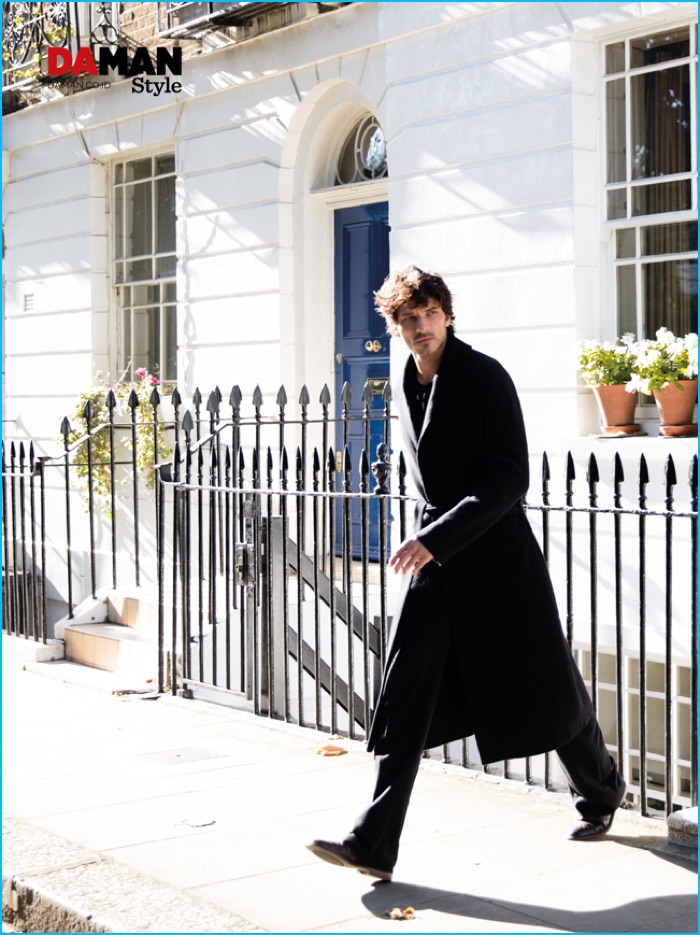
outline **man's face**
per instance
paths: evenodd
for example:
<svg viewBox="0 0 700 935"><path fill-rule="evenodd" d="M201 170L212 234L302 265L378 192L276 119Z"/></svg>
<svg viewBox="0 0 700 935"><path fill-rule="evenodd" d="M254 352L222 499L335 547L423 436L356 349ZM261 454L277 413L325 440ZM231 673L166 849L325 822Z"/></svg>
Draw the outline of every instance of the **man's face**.
<svg viewBox="0 0 700 935"><path fill-rule="evenodd" d="M401 337L417 361L437 359L441 358L447 338L448 328L452 318L444 313L440 304L437 300L430 298L426 305L406 304L398 309L395 333Z"/></svg>

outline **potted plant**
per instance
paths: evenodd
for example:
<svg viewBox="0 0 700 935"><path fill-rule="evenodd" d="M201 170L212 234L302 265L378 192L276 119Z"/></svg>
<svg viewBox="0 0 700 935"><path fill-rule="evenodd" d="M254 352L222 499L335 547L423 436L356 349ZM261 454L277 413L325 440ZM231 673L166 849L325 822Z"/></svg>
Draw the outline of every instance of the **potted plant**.
<svg viewBox="0 0 700 935"><path fill-rule="evenodd" d="M636 400L636 390L629 391L629 384L635 371L637 348L634 334L626 334L614 342L589 340L582 342L579 349L578 366L585 384L593 391L600 411L603 435L622 436L639 434L641 430L634 420Z"/></svg>
<svg viewBox="0 0 700 935"><path fill-rule="evenodd" d="M659 412L661 435L669 437L687 437L697 435L697 425L693 420L694 407L697 399L698 337L694 332L678 338L664 326L656 332L656 338L640 342L633 377L629 385L630 392L639 391L646 395L653 395Z"/></svg>

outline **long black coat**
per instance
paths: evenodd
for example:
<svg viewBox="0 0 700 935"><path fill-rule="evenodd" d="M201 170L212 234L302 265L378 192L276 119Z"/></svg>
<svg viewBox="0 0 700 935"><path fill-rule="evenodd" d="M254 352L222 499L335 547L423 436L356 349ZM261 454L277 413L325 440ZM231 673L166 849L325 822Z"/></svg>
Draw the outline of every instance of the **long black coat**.
<svg viewBox="0 0 700 935"><path fill-rule="evenodd" d="M446 668L426 747L431 747L474 734L484 763L555 750L576 735L595 713L563 633L546 564L521 504L529 483L527 441L519 402L512 380L499 362L472 349L450 331L441 365L434 382L420 437L415 436L406 396L407 379L415 373L415 362L409 357L401 384L394 390L407 447L407 464L417 486L416 535L433 555L448 605L458 668L453 663ZM403 604L411 577L405 576L388 643L386 672L400 644L411 603ZM369 750L381 745L387 707L392 702L382 684L368 740Z"/></svg>

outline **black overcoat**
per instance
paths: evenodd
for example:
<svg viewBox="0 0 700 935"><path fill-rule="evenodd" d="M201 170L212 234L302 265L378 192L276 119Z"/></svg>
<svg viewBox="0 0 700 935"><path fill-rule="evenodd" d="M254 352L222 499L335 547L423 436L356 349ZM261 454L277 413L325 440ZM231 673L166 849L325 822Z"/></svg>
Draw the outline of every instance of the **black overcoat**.
<svg viewBox="0 0 700 935"><path fill-rule="evenodd" d="M417 487L416 535L433 555L438 566L430 571L438 577L448 604L457 667L452 658L444 673L426 747L431 747L474 734L484 764L556 749L578 734L595 712L564 635L545 561L522 505L529 481L527 440L519 401L511 378L496 360L480 353L455 337L450 329L440 368L434 381L420 437L416 438L406 397L407 380L415 374L415 362L409 357L401 383L393 389L407 447L407 465ZM387 646L387 670L402 641L402 627L412 605L404 600L411 580L407 574L402 585ZM368 740L369 749L380 750L390 698L382 683Z"/></svg>

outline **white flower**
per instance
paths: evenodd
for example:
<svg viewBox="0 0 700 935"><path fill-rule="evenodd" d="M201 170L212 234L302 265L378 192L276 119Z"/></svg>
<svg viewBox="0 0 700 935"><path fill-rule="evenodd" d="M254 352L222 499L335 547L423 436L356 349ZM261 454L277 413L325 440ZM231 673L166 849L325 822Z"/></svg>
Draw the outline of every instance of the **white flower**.
<svg viewBox="0 0 700 935"><path fill-rule="evenodd" d="M650 395L649 382L648 378L643 378L638 374L632 374L630 381L625 386L626 391L630 393L640 392L646 395Z"/></svg>
<svg viewBox="0 0 700 935"><path fill-rule="evenodd" d="M667 345L673 344L676 339L674 334L665 327L663 327L656 332L656 337L659 343Z"/></svg>
<svg viewBox="0 0 700 935"><path fill-rule="evenodd" d="M625 345L632 351L634 348L636 338L634 333L627 332L623 334L620 340Z"/></svg>

